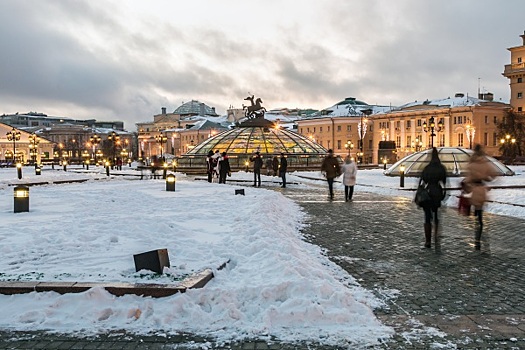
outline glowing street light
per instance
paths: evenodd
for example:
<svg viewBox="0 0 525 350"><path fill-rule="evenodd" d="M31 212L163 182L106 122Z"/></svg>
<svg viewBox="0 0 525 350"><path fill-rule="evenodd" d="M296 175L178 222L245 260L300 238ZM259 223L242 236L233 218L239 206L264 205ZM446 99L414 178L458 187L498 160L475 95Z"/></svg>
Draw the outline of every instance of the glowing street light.
<svg viewBox="0 0 525 350"><path fill-rule="evenodd" d="M433 145L433 141L435 136L436 136L435 132L439 132L443 129L443 125L440 120L436 127L434 116L430 117L428 125L425 121L423 124L423 129L426 133L430 131L431 141L431 148L435 147Z"/></svg>

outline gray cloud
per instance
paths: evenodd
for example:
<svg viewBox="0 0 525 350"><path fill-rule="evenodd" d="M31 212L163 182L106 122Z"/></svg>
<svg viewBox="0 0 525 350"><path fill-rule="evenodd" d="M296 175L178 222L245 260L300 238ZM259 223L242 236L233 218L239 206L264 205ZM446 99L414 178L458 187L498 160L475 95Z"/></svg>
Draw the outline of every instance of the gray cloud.
<svg viewBox="0 0 525 350"><path fill-rule="evenodd" d="M197 99L214 106L222 114L231 103L239 107L249 92L262 97L267 108L287 107L324 108L348 96L372 103L399 105L413 100L446 97L458 92L476 94L480 77L481 88L494 93L496 98L508 99L508 80L500 75L511 56L506 48L522 44L519 36L524 30L521 19L525 6L521 0L507 0L504 6L495 6L487 0L425 2L414 0L395 1L347 1L305 2L297 17L289 2L277 21L267 17L256 18L256 11L250 18L232 17L228 24L218 25L195 16L195 25L181 25L176 20L163 22L148 15L127 19L121 14L122 6L133 6L132 2L45 1L41 2L3 0L0 4L0 48L0 114L33 110L70 116L76 118L123 119L130 130L135 122L148 120L164 106L173 110L183 101ZM279 2L257 3L259 11L265 6L277 7ZM239 23L245 23L245 32L230 32ZM229 16L227 11L216 16ZM251 8L243 3L243 11ZM236 6L235 0L227 4Z"/></svg>

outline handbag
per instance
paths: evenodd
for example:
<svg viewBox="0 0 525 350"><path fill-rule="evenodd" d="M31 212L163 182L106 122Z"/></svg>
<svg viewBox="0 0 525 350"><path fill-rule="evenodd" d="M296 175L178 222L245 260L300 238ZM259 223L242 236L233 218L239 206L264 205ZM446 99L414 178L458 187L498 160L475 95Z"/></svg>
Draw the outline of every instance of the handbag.
<svg viewBox="0 0 525 350"><path fill-rule="evenodd" d="M423 207L424 205L432 200L430 195L426 186L427 185L422 182L421 178L415 195L414 201L418 206Z"/></svg>

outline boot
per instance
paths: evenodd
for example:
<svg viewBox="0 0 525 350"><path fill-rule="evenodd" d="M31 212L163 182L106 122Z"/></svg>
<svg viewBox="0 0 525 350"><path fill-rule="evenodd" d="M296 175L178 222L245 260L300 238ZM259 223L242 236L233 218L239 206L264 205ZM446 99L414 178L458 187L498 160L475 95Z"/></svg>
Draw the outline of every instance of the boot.
<svg viewBox="0 0 525 350"><path fill-rule="evenodd" d="M431 244L432 228L430 223L426 223L424 224L425 236L425 248L431 248Z"/></svg>
<svg viewBox="0 0 525 350"><path fill-rule="evenodd" d="M478 226L475 233L475 248L476 250L480 250L480 240L482 232L482 226Z"/></svg>

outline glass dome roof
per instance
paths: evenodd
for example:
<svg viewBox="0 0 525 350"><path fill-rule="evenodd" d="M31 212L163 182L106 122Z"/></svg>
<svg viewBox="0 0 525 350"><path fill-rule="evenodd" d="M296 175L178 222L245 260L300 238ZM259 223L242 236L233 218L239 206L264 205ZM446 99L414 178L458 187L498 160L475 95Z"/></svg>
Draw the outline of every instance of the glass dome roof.
<svg viewBox="0 0 525 350"><path fill-rule="evenodd" d="M440 160L447 170L447 176L455 177L460 176L465 176L467 171L467 165L471 156L474 152L470 149L447 147L440 147L437 148ZM430 162L432 149L428 149L411 154L398 161L385 171L384 174L388 176L399 176L401 164L405 166L405 176L414 177L419 177L421 174L424 167ZM515 175L513 171L505 165L494 158L489 156L487 157L496 167L500 172L499 176L510 176Z"/></svg>
<svg viewBox="0 0 525 350"><path fill-rule="evenodd" d="M230 155L241 154L252 154L257 151L263 154L279 154L282 152L289 154L318 154L325 155L327 151L325 148L311 140L293 131L276 127L276 124L266 121L266 123L257 123L253 126L252 123L244 123L234 129L226 131L204 141L189 151L186 155L206 155L210 150L215 151L226 152Z"/></svg>

